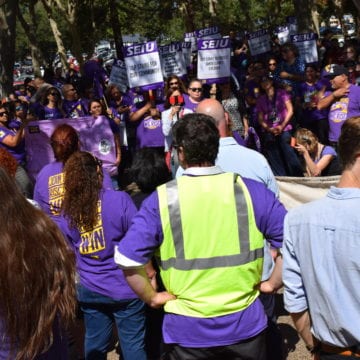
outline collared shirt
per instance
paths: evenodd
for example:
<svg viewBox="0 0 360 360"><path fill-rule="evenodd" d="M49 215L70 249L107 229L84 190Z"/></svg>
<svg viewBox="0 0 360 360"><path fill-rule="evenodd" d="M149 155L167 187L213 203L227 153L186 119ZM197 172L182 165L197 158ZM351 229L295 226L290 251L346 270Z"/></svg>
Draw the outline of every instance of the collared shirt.
<svg viewBox="0 0 360 360"><path fill-rule="evenodd" d="M186 347L205 347L229 345L257 335L266 327L267 320L261 303L257 298L247 309L229 315L210 318L196 318L167 313L164 318L163 333L165 343L176 343ZM157 192L154 192L144 201L141 208L132 221L131 227L116 249L115 254L115 262L124 267L146 264L159 246L163 243L163 236L159 210L159 202ZM256 224L259 229L274 247L280 247L282 242L282 235L283 221L286 211L282 204L277 200L276 196L261 183L248 179L243 180L249 191L253 204ZM184 175L193 176L209 176L218 174L223 172L221 168L217 166L212 167L194 168L187 168Z"/></svg>
<svg viewBox="0 0 360 360"><path fill-rule="evenodd" d="M297 313L309 309L312 321L312 331L315 337L325 343L341 347L345 347L359 344L360 334L360 227L360 189L354 188L340 188L332 187L325 198L295 208L288 213L285 220L283 255L284 255L283 278L285 289L284 293L285 307L290 313Z"/></svg>

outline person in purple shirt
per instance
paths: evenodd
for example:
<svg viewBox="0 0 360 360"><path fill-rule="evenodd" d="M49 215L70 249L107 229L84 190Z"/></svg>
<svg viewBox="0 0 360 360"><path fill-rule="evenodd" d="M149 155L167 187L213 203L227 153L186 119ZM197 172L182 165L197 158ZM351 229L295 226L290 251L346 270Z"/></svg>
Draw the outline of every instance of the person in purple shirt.
<svg viewBox="0 0 360 360"><path fill-rule="evenodd" d="M184 94L185 106L187 108L195 112L196 108L199 103L203 98L203 88L201 80L197 79L192 79L189 83L188 90L188 94Z"/></svg>
<svg viewBox="0 0 360 360"><path fill-rule="evenodd" d="M0 260L1 264L0 279L2 290L0 294L0 359L68 360L67 338L64 328L72 323L75 316L76 303L75 292L75 260L72 252L58 228L41 210L35 208L20 192L14 181L4 168L0 166L0 190L2 194L0 213L0 221L2 234L0 238Z"/></svg>
<svg viewBox="0 0 360 360"><path fill-rule="evenodd" d="M83 117L88 114L88 106L84 103L82 99L80 99L76 88L73 84L65 84L62 88L62 92L64 100L62 106L66 118L72 118Z"/></svg>
<svg viewBox="0 0 360 360"><path fill-rule="evenodd" d="M348 71L343 65L331 64L325 68L326 72L325 76L330 79L331 85L334 91L330 92L326 92L324 97L320 99L317 108L320 109L330 108L328 117L329 123L329 143L337 150L337 143L340 135L342 124L349 118L360 115L360 87L350 84L348 77Z"/></svg>
<svg viewBox="0 0 360 360"><path fill-rule="evenodd" d="M64 165L70 156L75 152L79 150L80 144L78 134L74 128L67 124L62 124L57 127L51 136L50 141L56 161L48 164L43 167L37 176L34 191L34 199L45 213L51 216L55 216L59 215L64 193L64 178L63 169ZM104 171L104 177L103 186L108 189L112 189L110 174Z"/></svg>
<svg viewBox="0 0 360 360"><path fill-rule="evenodd" d="M157 148L159 152L164 153L164 146L165 138L163 133L160 114L164 108L163 104L156 104L155 99L152 93L152 89L147 92L143 91L142 98L144 100L137 102L134 101L130 111L130 122L137 122L136 137L137 148L150 147Z"/></svg>
<svg viewBox="0 0 360 360"><path fill-rule="evenodd" d="M65 192L62 207L62 216L56 217L56 222L71 245L76 256L76 266L79 277L77 288L78 301L84 314L85 326L85 360L106 360L112 334L112 328L114 321L117 327L123 360L147 360L144 347L145 327L144 304L127 284L123 272L114 261L114 246L120 242L130 225L131 220L136 212L136 208L129 195L124 192L102 189L103 176L101 162L89 152L76 152L67 161L64 168L65 179L64 184Z"/></svg>
<svg viewBox="0 0 360 360"><path fill-rule="evenodd" d="M143 202L141 209L133 219L130 229L115 250L115 262L123 268L129 284L140 297L151 306L158 307L165 304L165 314L163 326L163 337L168 349L164 359L189 359L230 358L265 359L265 341L266 315L257 294L254 300L241 309L237 308L230 313L222 314L223 305L217 296L208 299L209 303L204 303L203 310L196 316L166 311L173 300L196 307L198 299L182 293L173 293L169 284L169 272L164 279L163 244L170 247L169 229L162 221L159 202L160 187ZM223 200L223 186L210 187L219 176L231 175L235 179L232 173L224 173L219 167L214 166L219 144L219 134L212 118L202 114L187 114L174 125L174 142L177 147L181 165L186 169L183 177L166 184L167 191L175 195L168 205L170 210L176 202L181 183L187 182L199 185L198 181L204 181L208 186L203 186L196 195L192 194L191 203L186 199L186 191L182 194L188 214L183 219L183 205L181 201L181 219L175 221L174 226L181 226L185 234L181 242L185 248L179 253L175 244L174 266L176 271L170 279L174 286L177 282L176 274L185 271L177 267L178 261L187 263L186 251L191 239L191 227L197 224L197 229L202 228L207 233L204 238L197 237L196 241L204 245L194 262L203 260L205 251L205 261L219 256L214 250L219 239L225 242L233 241L223 235L223 222L230 212L226 215L222 214L224 202L235 201L227 197ZM275 249L281 247L283 232L283 222L286 210L271 191L262 184L252 180L241 178L249 194L249 200L253 207L255 219L249 234L257 228ZM192 275L182 277L183 288L199 293L199 286L215 292L222 282L229 280L219 272L217 277L209 281L212 271L217 269L216 262L209 262L205 267L203 276L192 282L193 270L189 270ZM143 267L154 253L159 257L162 278L167 291L157 293L151 286ZM204 203L203 211L192 214L197 219L192 224L190 220L192 206L199 208ZM235 291L247 280L240 278L233 281L231 290ZM204 311L210 306L223 315L204 316ZM242 265L228 263L224 267L224 274ZM250 240L247 236L241 240L248 244ZM206 208L204 204L208 204L211 197L211 208ZM257 276L260 283L261 271L260 267ZM259 284L248 285L253 289ZM235 234L233 240L240 241ZM250 214L246 213L246 223ZM259 246L263 248L262 238ZM229 193L232 198L235 193ZM276 263L281 266L281 262Z"/></svg>
<svg viewBox="0 0 360 360"><path fill-rule="evenodd" d="M62 104L60 91L55 87L49 87L45 92L42 97L41 106L37 107L36 112L37 118L40 120L47 120L64 118L65 113L62 109Z"/></svg>

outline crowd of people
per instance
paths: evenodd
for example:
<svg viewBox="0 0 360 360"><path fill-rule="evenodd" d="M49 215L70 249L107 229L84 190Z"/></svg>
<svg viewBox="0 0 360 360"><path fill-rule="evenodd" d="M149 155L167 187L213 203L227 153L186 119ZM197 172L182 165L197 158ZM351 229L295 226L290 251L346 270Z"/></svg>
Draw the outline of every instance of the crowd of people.
<svg viewBox="0 0 360 360"><path fill-rule="evenodd" d="M357 61L360 45L354 40L339 48L335 41L323 42L319 64L305 64L294 44L274 45L272 53L251 58L245 43L232 39L231 77L225 82L210 84L195 77L168 76L159 90L129 89L125 91L111 82L101 63L95 59L87 63L81 76L75 70L63 77L60 71L46 72L45 78L29 79L0 105L0 187L3 194L3 233L0 244L3 259L0 280L4 291L0 298L0 359L105 359L116 327L122 359L242 359L275 360L283 358L281 334L276 323L274 294L282 285L282 270L284 266L285 304L309 350L324 359L352 359L360 356L360 335L345 310L337 310L338 321L332 314L338 300L327 286L333 279L349 303L356 319L359 307L347 285L353 275L356 285L360 264L355 257L359 238L357 214L360 180L360 92ZM34 179L27 173L26 128L28 123L103 116L113 135L117 175L106 173L101 160L83 148L78 132L66 122L56 127L49 140L55 161L45 165ZM288 213L279 199L279 190L275 176L311 177L341 175L338 188L332 189L326 201ZM73 349L73 338L81 338L71 321L84 322L83 344ZM335 259L338 251L351 257L351 269ZM348 231L332 209L340 205L342 222L351 224ZM326 282L312 274L326 274ZM320 254L324 246L329 259ZM319 290L321 301L314 299ZM328 210L328 218L319 215ZM301 235L309 242L303 245ZM335 268L328 262L334 258Z"/></svg>

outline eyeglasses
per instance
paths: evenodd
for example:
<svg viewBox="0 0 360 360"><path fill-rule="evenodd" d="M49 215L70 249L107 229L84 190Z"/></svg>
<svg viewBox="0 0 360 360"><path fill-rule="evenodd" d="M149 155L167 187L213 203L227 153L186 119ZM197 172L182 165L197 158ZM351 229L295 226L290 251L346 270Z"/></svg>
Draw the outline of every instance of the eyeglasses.
<svg viewBox="0 0 360 360"><path fill-rule="evenodd" d="M60 95L59 94L55 92L50 92L49 95L56 96Z"/></svg>
<svg viewBox="0 0 360 360"><path fill-rule="evenodd" d="M177 85L178 85L178 84L177 80L176 82L170 82L169 84L170 86Z"/></svg>
<svg viewBox="0 0 360 360"><path fill-rule="evenodd" d="M16 106L15 109L15 111L20 111L24 110L24 107L22 106Z"/></svg>
<svg viewBox="0 0 360 360"><path fill-rule="evenodd" d="M202 92L202 88L188 88L192 91L195 92Z"/></svg>
<svg viewBox="0 0 360 360"><path fill-rule="evenodd" d="M8 112L0 112L0 116L2 116L7 115L8 117Z"/></svg>

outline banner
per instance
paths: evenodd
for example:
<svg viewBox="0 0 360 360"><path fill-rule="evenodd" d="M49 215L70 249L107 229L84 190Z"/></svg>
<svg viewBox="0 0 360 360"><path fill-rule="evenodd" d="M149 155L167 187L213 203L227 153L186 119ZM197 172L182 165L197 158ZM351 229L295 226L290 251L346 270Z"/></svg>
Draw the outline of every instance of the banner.
<svg viewBox="0 0 360 360"><path fill-rule="evenodd" d="M270 35L267 29L264 29L253 32L247 33L248 42L251 55L253 56L263 54L268 52L271 51L271 40Z"/></svg>
<svg viewBox="0 0 360 360"><path fill-rule="evenodd" d="M50 138L57 126L65 123L73 127L78 133L80 140L80 146L81 150L88 151L98 158L102 160L104 169L108 171L110 175L116 175L118 169L114 164L116 160L116 154L114 136L109 124L109 120L101 116L96 118L90 117L85 117L73 119L65 119L47 120L33 121L29 123L25 129L25 144L27 156L27 170L30 177L34 180L43 166L55 160L50 143Z"/></svg>
<svg viewBox="0 0 360 360"><path fill-rule="evenodd" d="M175 42L168 45L160 46L159 49L160 58L163 76L166 78L167 77L174 74L180 77L186 75L186 67L184 59L182 52L182 42Z"/></svg>
<svg viewBox="0 0 360 360"><path fill-rule="evenodd" d="M230 76L230 58L231 54L230 43L230 38L221 38L223 39L198 40L198 67L197 72L199 80L207 80L207 83L221 82L228 79Z"/></svg>
<svg viewBox="0 0 360 360"><path fill-rule="evenodd" d="M119 59L115 59L113 63L110 75L109 83L117 85L122 92L124 93L126 92L129 85L128 81L126 68L125 63L124 61Z"/></svg>
<svg viewBox="0 0 360 360"><path fill-rule="evenodd" d="M340 176L329 176L327 177L276 177L280 192L280 200L288 210L297 206L325 197L330 187L335 186L339 182Z"/></svg>
<svg viewBox="0 0 360 360"><path fill-rule="evenodd" d="M317 34L313 33L307 33L305 34L300 34L292 35L290 36L291 42L293 42L298 48L300 56L305 62L306 63L313 63L318 62L317 39Z"/></svg>
<svg viewBox="0 0 360 360"><path fill-rule="evenodd" d="M124 47L124 55L130 89L140 87L144 90L148 90L163 86L163 79L160 60L156 41L151 41L146 43L133 45Z"/></svg>

